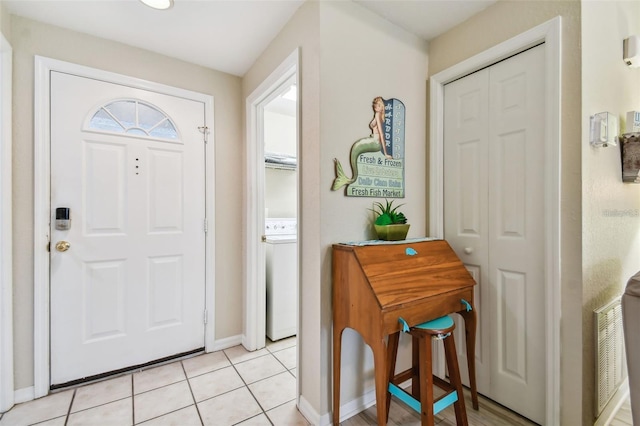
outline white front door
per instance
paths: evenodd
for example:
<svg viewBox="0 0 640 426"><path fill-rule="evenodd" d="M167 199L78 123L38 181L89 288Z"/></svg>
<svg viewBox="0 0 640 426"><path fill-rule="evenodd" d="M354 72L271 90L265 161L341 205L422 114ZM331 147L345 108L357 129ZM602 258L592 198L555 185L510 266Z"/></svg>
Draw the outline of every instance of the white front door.
<svg viewBox="0 0 640 426"><path fill-rule="evenodd" d="M540 424L545 420L545 307L544 238L545 220L544 179L545 175L544 68L544 46L538 46L445 86L444 161L444 207L445 237L477 281L476 306L479 316L478 344L476 350L478 391ZM462 343L459 349L462 365L466 365ZM457 341L465 342L461 335Z"/></svg>
<svg viewBox="0 0 640 426"><path fill-rule="evenodd" d="M198 127L204 125L204 103L58 72L51 72L51 321L51 385L61 384L204 348L205 262L205 143ZM69 208L70 229L56 229L57 208Z"/></svg>

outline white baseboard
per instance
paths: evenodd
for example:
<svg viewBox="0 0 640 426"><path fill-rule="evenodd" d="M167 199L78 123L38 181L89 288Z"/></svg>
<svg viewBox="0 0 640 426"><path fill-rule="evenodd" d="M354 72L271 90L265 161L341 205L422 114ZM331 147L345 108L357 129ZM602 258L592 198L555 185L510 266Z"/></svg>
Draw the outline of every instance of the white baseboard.
<svg viewBox="0 0 640 426"><path fill-rule="evenodd" d="M616 414L619 409L629 396L629 388L628 377L618 389L609 402L605 407L600 415L596 420L593 426L604 426L609 425L614 418Z"/></svg>
<svg viewBox="0 0 640 426"><path fill-rule="evenodd" d="M215 340L213 347L213 351L217 351L230 348L230 347L237 346L242 344L242 335L233 336L221 339Z"/></svg>
<svg viewBox="0 0 640 426"><path fill-rule="evenodd" d="M367 391L361 396L346 403L341 405L340 410L340 423L354 416L372 406L376 404L376 397L375 388L372 388ZM330 419L326 423L322 423L327 425L331 424ZM329 412L326 416L332 415Z"/></svg>
<svg viewBox="0 0 640 426"><path fill-rule="evenodd" d="M320 425L320 415L302 395L300 395L298 401L298 409L302 415L303 415L310 424L316 426Z"/></svg>
<svg viewBox="0 0 640 426"><path fill-rule="evenodd" d="M375 388L372 388L363 395L340 406L340 423L354 416L372 406L375 405L376 401ZM312 425L321 426L327 426L332 424L333 414L331 411L321 416L319 414L308 402L302 395L299 398L298 409L303 415Z"/></svg>
<svg viewBox="0 0 640 426"><path fill-rule="evenodd" d="M32 385L31 387L15 390L14 397L14 403L17 404L30 401L35 399L35 389Z"/></svg>

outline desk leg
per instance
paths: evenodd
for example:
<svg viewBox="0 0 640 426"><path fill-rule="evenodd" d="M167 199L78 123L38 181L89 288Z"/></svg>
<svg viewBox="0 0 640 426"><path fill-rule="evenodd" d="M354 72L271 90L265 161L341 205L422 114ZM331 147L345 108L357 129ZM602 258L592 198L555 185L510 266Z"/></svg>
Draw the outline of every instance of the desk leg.
<svg viewBox="0 0 640 426"><path fill-rule="evenodd" d="M476 329L477 317L475 308L469 311L464 310L459 312L461 314L465 321L466 346L468 369L471 392L472 400L472 405L475 410L479 409L476 378L475 359Z"/></svg>
<svg viewBox="0 0 640 426"><path fill-rule="evenodd" d="M386 357L386 345L383 339L375 339L374 343L371 347L374 357L375 383L378 424L380 426L385 426L387 422L387 414L386 410L387 404L388 382L389 378L388 373L388 369Z"/></svg>
<svg viewBox="0 0 640 426"><path fill-rule="evenodd" d="M391 383L395 375L396 360L397 356L397 351L399 342L400 332L396 332L388 336L387 347L387 358L388 372L388 379L389 383ZM388 424L388 419L390 407L391 399L391 394L387 389L386 402L386 415L385 420Z"/></svg>
<svg viewBox="0 0 640 426"><path fill-rule="evenodd" d="M341 370L340 372L341 364L341 347L342 333L344 329L343 327L334 327L333 332L333 425L338 426L340 417L339 413L340 407L340 386Z"/></svg>

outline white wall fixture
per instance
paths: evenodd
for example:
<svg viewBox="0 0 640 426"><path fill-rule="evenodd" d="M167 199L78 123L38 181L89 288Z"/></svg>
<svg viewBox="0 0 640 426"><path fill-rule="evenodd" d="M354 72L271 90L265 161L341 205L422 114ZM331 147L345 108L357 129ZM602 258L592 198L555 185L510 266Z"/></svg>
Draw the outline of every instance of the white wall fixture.
<svg viewBox="0 0 640 426"><path fill-rule="evenodd" d="M626 117L626 129L625 133L640 133L640 111L628 111Z"/></svg>
<svg viewBox="0 0 640 426"><path fill-rule="evenodd" d="M140 0L142 3L154 9L163 10L170 9L173 5L173 0Z"/></svg>
<svg viewBox="0 0 640 426"><path fill-rule="evenodd" d="M628 183L640 183L640 133L626 133L620 137L621 149L622 173L622 181Z"/></svg>
<svg viewBox="0 0 640 426"><path fill-rule="evenodd" d="M591 123L590 142L593 147L598 147L617 146L618 126L617 119L613 114L606 112L602 112L591 116L590 125Z"/></svg>
<svg viewBox="0 0 640 426"><path fill-rule="evenodd" d="M632 68L636 68L640 67L640 36L636 35L633 35L623 40L623 59L628 66Z"/></svg>

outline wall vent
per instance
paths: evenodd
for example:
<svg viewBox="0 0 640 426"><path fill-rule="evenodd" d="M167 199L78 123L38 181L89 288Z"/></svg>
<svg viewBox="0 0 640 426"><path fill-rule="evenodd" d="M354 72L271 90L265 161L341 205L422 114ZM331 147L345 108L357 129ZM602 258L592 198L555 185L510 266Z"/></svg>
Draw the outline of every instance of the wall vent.
<svg viewBox="0 0 640 426"><path fill-rule="evenodd" d="M618 297L606 305L594 311L595 325L596 353L596 417L599 416L626 377L626 364L624 342L621 298Z"/></svg>

